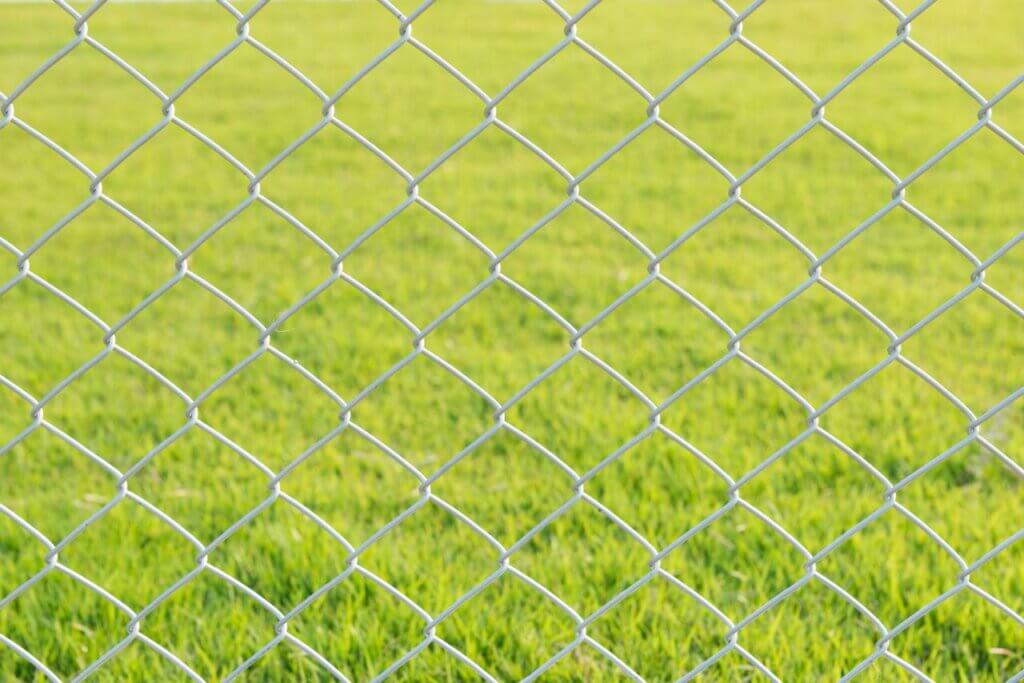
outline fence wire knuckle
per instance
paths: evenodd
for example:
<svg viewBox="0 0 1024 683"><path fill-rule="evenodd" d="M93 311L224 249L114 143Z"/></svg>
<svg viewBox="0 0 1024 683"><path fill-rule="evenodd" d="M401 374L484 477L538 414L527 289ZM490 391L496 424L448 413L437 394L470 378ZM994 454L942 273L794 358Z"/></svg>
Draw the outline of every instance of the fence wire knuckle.
<svg viewBox="0 0 1024 683"><path fill-rule="evenodd" d="M585 38L587 17L603 0L592 0L573 14L554 0L542 0L563 23L563 36L495 94L486 91L413 32L436 1L427 0L407 15L387 0L378 2L394 19L397 38L331 93L253 35L251 23L270 2L262 0L243 12L225 0L217 2L235 21L235 37L168 94L89 31L89 21L107 2L98 0L81 11L61 0L53 2L72 19L67 42L9 93L0 93L0 130L15 127L60 157L81 175L89 197L22 250L0 236L0 249L14 257L13 275L0 281L0 298L23 281L39 285L94 326L104 348L39 397L0 374L0 385L19 399L31 424L0 448L0 458L38 431L48 433L103 468L115 481L104 504L62 538L52 538L0 501L0 514L46 549L43 563L33 575L0 598L2 610L52 573L63 574L126 616L126 636L72 678L85 679L134 643L144 645L191 680L203 680L185 659L146 633L146 618L202 575L210 574L248 597L275 620L274 634L226 677L237 679L282 643L297 647L331 677L349 680L329 659L289 630L289 624L318 599L355 575L399 600L423 622L422 639L373 678L387 679L433 644L487 681L498 680L487 668L438 634L438 628L467 602L508 575L547 600L575 624L575 639L523 678L534 681L583 647L632 680L644 680L611 644L599 640L587 628L654 580L665 580L724 626L720 649L677 679L691 681L732 653L769 680L781 679L743 644L745 627L814 581L864 616L877 631L877 647L842 679L850 680L882 658L920 680L929 676L888 649L893 640L954 596L969 591L1021 625L1024 615L971 581L973 574L1024 538L1023 528L971 561L899 500L901 491L971 445L979 446L1021 477L1024 469L985 436L988 420L1024 396L1023 386L979 414L904 353L903 346L945 312L972 296L988 296L1024 320L1022 307L984 280L986 272L1024 239L1023 230L992 254L975 254L911 202L914 183L985 128L1021 154L1024 145L993 119L1000 102L1024 84L1023 74L988 98L911 35L912 24L935 3L927 0L907 13L888 0L880 1L896 21L895 36L823 94L819 94L743 31L766 1L739 8L713 0L729 21L720 43L659 92L652 92ZM826 115L826 106L900 45L913 50L978 103L977 118L912 171L901 177ZM745 50L775 71L810 102L809 119L747 168L731 168L661 116L660 105L725 50ZM800 140L819 127L869 163L892 183L891 199L819 254L743 194L743 187ZM913 214L973 265L963 288L905 330L893 328L827 277L830 261L858 236L899 208ZM402 50L416 50L483 104L481 120L422 169L407 168L344 120L335 108L356 85ZM643 122L574 173L501 116L501 103L558 55L573 46L632 90ZM254 48L318 99L321 118L260 167L252 168L186 120L174 106L218 64L244 45ZM18 101L46 72L78 50L93 50L147 89L159 121L98 170L91 167L19 115ZM715 219L736 206L782 238L807 261L806 279L740 329L733 329L713 309L661 270L660 265ZM587 196L587 180L652 126L660 128L724 179L728 186L718 206L660 250L651 247ZM264 193L260 182L327 126L337 130L385 164L405 186L406 197L349 244L332 244ZM493 127L563 178L566 197L508 245L488 245L437 207L424 183L458 152ZM108 194L103 182L141 148L170 126L182 130L242 174L245 198L189 244L176 244ZM105 320L32 269L30 259L91 206L100 202L127 218L167 251L174 273L118 320ZM856 389L891 365L903 366L963 413L965 438L898 481L892 481L818 421ZM573 207L584 210L620 235L647 261L648 274L584 324L574 325L549 303L502 270L502 264L543 227ZM478 282L422 327L343 266L351 254L414 204L432 213L487 259ZM814 286L823 288L885 336L877 364L823 402L814 404L744 347L745 339ZM732 473L661 421L663 413L725 367L739 364L750 368L797 402L806 413L807 428L748 472ZM330 258L320 283L270 321L262 320L191 267L189 259L235 217L256 203L272 210ZM126 360L175 395L183 406L181 426L123 472L47 418L47 404L112 354ZM589 333L651 287L666 287L725 334L721 357L659 402L644 393L631 379L587 345ZM500 285L540 310L570 335L567 351L503 402L492 396L452 359L431 348L431 333L488 290ZM809 549L770 515L744 496L745 485L812 436L825 438L880 485L879 507L821 549ZM428 475L360 423L360 407L389 379L420 358L446 373L491 405L493 425ZM337 405L337 424L281 468L271 467L203 419L205 402L220 388L269 354ZM664 437L696 458L726 485L728 496L716 510L666 544L652 542L588 490L587 483L652 434ZM252 352L193 396L117 341L119 333L169 292L186 281L208 292L251 325ZM412 344L406 355L350 396L343 396L279 347L274 338L290 319L329 289L350 287L404 327ZM803 558L803 576L737 620L660 564L664 557L737 508L754 515ZM954 561L959 569L950 587L899 623L886 623L819 566L827 556L883 514L900 514ZM585 471L577 471L517 423L511 410L563 366L575 360L586 362L628 393L647 411L648 425ZM131 487L136 473L191 431L204 432L258 469L266 479L266 496L213 539L204 541ZM281 486L288 474L345 431L366 440L418 481L417 500L358 544L347 538ZM457 464L499 433L511 435L542 455L570 479L562 504L507 546L434 488ZM644 549L649 557L644 575L591 613L583 614L516 564L517 551L573 509L583 506L598 512ZM363 555L420 509L435 505L481 538L498 553L495 569L443 609L433 613L359 562ZM62 562L61 553L90 527L128 499L158 517L194 548L194 567L137 611L103 587L103 577L86 577ZM346 553L345 570L286 611L216 564L214 552L268 507L284 504L329 534ZM62 680L26 646L0 633L0 643L51 681ZM1007 680L1024 681L1024 671Z"/></svg>

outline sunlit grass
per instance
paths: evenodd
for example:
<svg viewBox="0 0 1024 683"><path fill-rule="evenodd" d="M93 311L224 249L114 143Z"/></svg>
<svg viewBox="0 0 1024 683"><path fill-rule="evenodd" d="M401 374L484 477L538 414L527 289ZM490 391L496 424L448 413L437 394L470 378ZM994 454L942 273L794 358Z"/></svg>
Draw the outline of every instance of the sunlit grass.
<svg viewBox="0 0 1024 683"><path fill-rule="evenodd" d="M358 568L290 620L287 629L354 681L369 680L422 642L426 623L499 569L502 553L575 496L574 480L641 433L646 435L581 487L619 521L581 500L516 548L508 562L585 619L644 576L651 580L589 625L585 633L649 681L673 680L725 647L730 627L678 586L681 581L736 623L806 575L807 555L730 495L729 485L801 435L807 437L742 485L739 495L813 555L884 505L888 488L965 438L971 421L1024 385L1024 245L1009 250L984 277L1011 305L976 290L902 344L901 355L961 400L959 407L904 365L891 363L819 417L819 433L808 435L807 407L738 356L668 405L651 431L650 406L580 354L510 406L505 420L537 445L501 428L424 490L422 482L495 426L493 404L423 354L359 401L348 428L306 453L340 424L341 408L414 350L414 332L333 270L334 257L407 198L407 180L335 126L326 126L260 181L260 193L316 234L327 250L265 205L254 202L190 254L188 268L267 325L320 285L332 283L274 331L270 342L334 392L324 392L286 360L265 354L206 398L188 430L187 401L120 354L111 354L48 402L43 417L82 448L40 429L0 457L0 504L56 543L117 496L119 475L83 454L88 449L122 474L174 434L178 437L135 471L126 488L187 530L195 544L138 501L126 497L60 552L59 562L139 611L196 567L198 551L271 496L273 475L307 453L280 481L278 498L210 552L209 561L285 613L349 567L350 552L415 505L413 512L359 555ZM814 259L892 200L892 180L820 126L744 183L741 197L805 246L805 252L737 203L662 259L657 280L586 332L581 344L659 405L729 351L729 334L680 294L685 290L737 333L807 280ZM582 182L580 195L634 236L641 249L581 205L570 206L507 256L499 271L578 329L649 277L650 259L729 199L729 181L664 129L655 125ZM1024 228L1024 155L985 128L908 187L906 200L823 264L822 276L900 335L971 284L974 269ZM423 329L492 274L492 259L567 198L566 178L493 125L423 181L419 195L474 237L476 243L415 203L345 257L342 269ZM1024 492L1020 476L990 450L972 442L899 492L895 499L918 519L889 509L815 566L891 629L956 584L962 568L925 527L969 565L1022 527ZM829 104L825 115L901 177L977 122L978 104L920 55L901 45ZM737 43L662 102L659 115L739 176L809 119L812 102L780 74ZM645 99L581 49L571 45L510 93L497 115L576 175L647 119ZM415 176L483 119L483 102L407 44L340 98L334 113ZM160 100L100 53L82 44L16 100L16 115L97 172L162 118ZM319 99L267 56L244 44L180 97L174 111L255 173L323 117ZM743 338L739 349L817 408L886 358L891 339L827 287L816 283ZM108 175L103 191L181 250L249 197L247 175L180 128L170 125ZM116 210L97 202L31 255L30 270L112 325L178 273L174 254ZM497 280L426 336L424 346L503 404L571 350L572 333L509 283ZM260 347L258 333L244 316L185 278L117 332L116 341L194 399ZM746 35L821 96L894 36L898 20L877 3L772 0L743 21ZM508 572L436 625L436 635L501 681L522 679L574 641L575 618L527 581ZM816 579L743 628L738 642L783 680L836 680L871 654L881 635L871 620ZM730 18L711 2L607 1L583 17L577 34L656 94L729 35ZM414 35L493 96L564 36L562 20L543 4L444 1L415 20ZM212 571L204 571L145 617L140 630L207 679L220 680L275 637L277 615ZM374 3L271 3L252 21L251 34L331 94L399 36L396 19ZM937 680L1002 681L1024 667L1024 627L975 593L962 592L895 637L888 650ZM236 36L234 17L212 4L107 5L89 21L89 33L169 93ZM0 609L0 631L63 677L73 676L128 635L129 616L56 570ZM0 298L0 375L37 400L104 348L102 331L40 285L25 278ZM990 98L1024 69L1023 6L1013 0L943 0L913 22L913 37ZM23 130L10 124L0 129L0 238L23 251L90 196L87 179ZM0 5L0 91L8 93L73 36L71 19L54 5ZM0 514L0 597L47 566L47 549L7 514ZM1024 610L1024 545L1017 543L972 574L971 581L1019 614ZM96 680L177 680L181 672L138 640L95 673ZM315 659L283 641L253 667L250 680L327 680ZM473 670L434 643L396 672L403 680L476 680ZM616 681L622 672L586 643L549 670L551 680ZM980 431L1004 456L1022 462L1024 416L1020 400L989 417ZM0 383L0 444L33 425L29 403ZM708 669L707 680L763 680L760 674L734 651ZM1024 88L999 103L993 120L1024 140ZM651 577L652 554L624 525L660 551L717 510L730 509L663 558ZM12 650L0 647L0 679L33 681L33 667ZM868 681L911 680L895 663L880 658L861 676ZM0 249L0 283L19 275L16 255ZM444 506L455 507L494 538L485 538ZM419 604L420 614L383 585Z"/></svg>

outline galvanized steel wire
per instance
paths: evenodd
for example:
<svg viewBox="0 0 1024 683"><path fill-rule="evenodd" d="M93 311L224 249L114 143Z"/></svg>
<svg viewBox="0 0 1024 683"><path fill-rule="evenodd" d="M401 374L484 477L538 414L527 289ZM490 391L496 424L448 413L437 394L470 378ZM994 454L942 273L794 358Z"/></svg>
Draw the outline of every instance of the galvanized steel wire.
<svg viewBox="0 0 1024 683"><path fill-rule="evenodd" d="M16 257L17 271L0 286L0 296L27 280L41 286L93 324L105 348L39 397L0 375L0 383L21 397L32 424L0 449L1 457L38 430L46 430L116 477L107 503L63 538L50 538L2 503L0 512L47 549L46 561L33 576L0 599L1 610L52 572L62 573L113 605L130 619L124 638L74 677L83 680L137 640L195 680L203 680L186 661L146 634L146 617L202 573L212 574L251 597L276 619L274 635L226 678L235 679L282 642L298 647L337 680L348 680L342 671L289 630L289 623L322 595L356 573L394 596L423 619L423 640L376 675L385 680L432 644L440 647L488 681L496 680L487 668L439 636L436 628L467 602L508 573L522 580L572 618L576 625L574 640L524 679L535 680L579 647L591 647L631 680L643 680L614 650L588 632L588 626L659 576L692 598L728 629L719 650L679 679L690 681L732 652L770 680L780 679L742 643L745 627L810 582L817 582L861 613L877 630L877 647L842 679L849 680L883 657L922 681L929 678L890 649L890 642L945 602L963 591L974 593L1012 620L1024 625L1022 614L971 581L972 574L1024 537L1024 526L971 563L899 500L900 491L970 445L981 447L1021 477L1024 469L985 436L986 421L1024 395L1023 386L979 414L901 352L904 344L949 309L977 291L1024 319L1021 307L984 280L987 270L1024 238L1024 230L991 255L976 255L911 202L913 183L984 128L1024 155L1024 144L994 120L999 103L1024 82L1023 73L988 99L911 35L911 24L936 2L927 0L907 13L888 0L880 2L895 20L896 33L887 44L821 95L745 34L744 23L767 2L758 0L739 11L723 0L713 2L730 20L720 43L660 92L652 92L585 39L579 22L602 1L592 0L573 14L553 0L543 1L564 23L564 37L497 93L488 93L413 34L416 22L439 0L427 0L407 15L387 0L377 0L394 16L396 39L334 92L328 93L251 33L250 22L271 0L260 0L244 13L225 0L216 0L236 21L236 37L170 93L165 91L89 33L89 20L107 1L98 0L80 12L63 0L53 1L73 19L70 40L9 93L0 93L0 128L17 127L64 159L84 177L90 196L23 250L0 237L0 246ZM977 119L912 172L901 176L826 116L827 105L899 45L912 49L977 102ZM748 169L732 170L658 114L660 105L719 54L732 47L748 51L783 76L808 101L809 119ZM577 173L570 173L558 160L500 117L501 102L570 45L577 47L635 91L644 100L644 122ZM742 195L744 185L804 136L819 127L860 155L892 183L891 196L874 214L820 254L810 249L783 225ZM335 107L355 85L400 50L415 50L434 62L482 103L481 121L423 169L407 169L339 116ZM893 329L825 275L830 261L861 233L897 209L912 213L975 266L961 290L908 329ZM176 112L176 102L219 63L243 44L256 49L316 96L322 104L321 119L261 168L251 169ZM161 120L103 167L94 170L17 114L18 100L49 70L76 50L96 50L148 90ZM807 262L807 279L743 328L735 330L704 303L661 271L662 262L728 209L741 208L786 240ZM587 197L586 180L645 131L657 126L704 161L729 183L719 207L656 252ZM407 197L350 244L333 246L261 192L261 180L325 127L334 127L381 160L405 183ZM422 184L454 155L491 127L509 135L563 178L566 197L512 243L493 250L434 204ZM104 190L104 179L164 129L174 125L215 152L248 180L245 199L190 244L174 244ZM648 260L648 274L611 305L578 328L501 269L504 262L535 233L573 206L584 209L626 239ZM93 204L105 204L154 238L172 257L176 273L119 320L106 321L31 269L30 258ZM819 419L847 395L891 365L901 365L935 389L962 412L966 437L898 482L890 480L820 424ZM343 267L348 256L412 204L431 212L490 260L478 283L422 329ZM883 333L888 341L883 360L821 404L813 404L742 347L744 339L801 294L813 287L825 288ZM663 413L728 362L748 365L799 403L806 412L806 429L755 468L735 478L660 420ZM263 321L190 268L189 257L238 214L253 204L262 204L316 243L333 260L321 283L272 321ZM459 369L430 349L430 333L497 282L503 283L544 311L572 335L564 355L502 403ZM648 287L667 286L729 336L720 358L661 402L654 400L585 345L587 333ZM117 353L172 391L184 404L181 427L123 472L46 418L46 406L91 368ZM877 510L815 553L742 495L745 483L814 435L833 444L886 487ZM421 356L453 376L493 406L493 426L428 477L359 423L359 406L387 380ZM338 405L338 424L281 470L273 470L202 419L202 404L217 390L265 354L281 359ZM657 432L694 454L727 484L729 497L719 509L664 547L658 547L587 492L586 483L640 442ZM550 375L579 356L630 392L648 410L648 425L587 472L576 472L512 421L508 412ZM274 345L274 335L302 308L332 287L353 287L407 328L413 345L407 356L348 399ZM204 288L253 325L253 352L195 396L186 392L118 342L117 334L176 285L186 280ZM500 431L515 435L572 475L574 483L562 506L507 548L431 488L435 482ZM731 620L719 607L659 565L668 554L736 507L755 515L804 557L804 576L738 620ZM132 490L132 476L190 430L204 431L261 469L268 478L267 497L208 544L201 543L187 528ZM960 568L955 584L899 623L886 623L819 568L822 560L878 517L893 510L928 535ZM357 546L281 488L282 478L344 431L354 432L399 462L420 482L417 501ZM516 551L578 504L594 507L649 552L647 574L594 612L584 615L516 566ZM421 507L434 503L482 536L499 553L494 572L439 613L431 613L359 562L362 554ZM143 608L136 611L102 587L103 577L87 577L61 562L61 552L89 527L125 501L133 501L164 521L196 548L195 567ZM270 505L288 505L329 533L349 553L345 570L287 611L210 561L212 552ZM25 646L0 633L0 641L52 681L60 678ZM1008 680L1024 682L1024 671Z"/></svg>

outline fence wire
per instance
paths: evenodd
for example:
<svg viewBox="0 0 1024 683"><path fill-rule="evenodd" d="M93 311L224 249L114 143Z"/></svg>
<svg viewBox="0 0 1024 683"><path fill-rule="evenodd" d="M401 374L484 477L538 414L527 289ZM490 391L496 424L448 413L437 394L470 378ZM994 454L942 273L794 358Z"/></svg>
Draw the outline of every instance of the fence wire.
<svg viewBox="0 0 1024 683"><path fill-rule="evenodd" d="M296 646L338 681L348 677L317 650L289 631L289 624L311 604L353 575L361 576L401 601L424 620L422 640L377 674L374 680L387 679L433 644L488 681L497 680L487 667L438 635L437 628L473 598L507 574L520 578L575 622L575 639L523 679L535 681L579 648L588 647L631 680L644 680L613 647L587 632L589 626L653 580L663 578L698 603L728 630L719 650L678 679L693 680L732 652L769 680L781 680L742 642L745 627L806 585L815 581L868 619L877 631L876 648L842 678L852 680L877 660L886 659L921 681L931 678L889 649L894 640L958 593L973 593L1022 626L1022 614L972 581L972 575L1024 537L1024 526L971 562L899 500L899 492L972 444L983 449L1020 477L1024 469L984 435L988 420L1024 395L1023 386L980 413L973 412L955 394L902 353L902 346L938 317L977 291L1024 319L1023 308L985 281L985 273L1024 238L1024 230L990 255L976 255L909 201L908 189L942 160L985 128L1023 155L1024 144L992 118L997 106L1024 82L1022 73L988 99L911 35L911 25L937 1L926 0L908 13L889 0L879 0L896 21L896 36L822 95L744 34L744 23L767 2L758 0L739 11L723 0L713 2L730 20L721 42L660 92L653 93L584 38L580 22L603 1L592 0L573 14L553 0L542 0L564 23L564 37L496 93L488 93L414 35L414 26L437 2L427 0L406 15L388 0L376 0L393 16L398 37L332 94L327 92L251 33L250 23L271 0L260 0L244 12L224 0L216 2L236 20L236 37L170 93L165 91L89 33L89 21L107 2L98 0L80 12L63 0L53 0L73 20L70 40L8 94L0 93L0 128L18 128L57 154L86 178L90 196L23 250L0 237L0 245L16 257L16 273L0 287L0 297L27 280L44 288L98 328L105 348L39 397L0 374L0 382L24 401L32 424L0 449L0 458L37 431L46 430L118 478L108 502L64 537L51 538L0 502L0 512L47 549L44 566L0 600L2 610L51 573L62 573L125 614L130 623L123 639L73 677L84 680L136 641L146 646L194 681L204 680L183 658L146 634L146 617L203 574L211 574L252 598L277 621L272 637L224 679L238 678L283 642ZM902 176L826 117L826 107L877 62L901 45L914 51L977 102L977 120L913 171ZM810 118L752 166L737 174L659 115L660 105L713 59L735 45L746 50L783 76L810 104ZM500 104L556 56L575 45L646 101L643 122L575 175L499 115ZM891 199L820 255L742 194L743 187L783 152L819 127L854 151L892 182ZM356 85L401 50L415 50L433 61L484 105L480 122L423 169L408 169L337 115L336 106ZM974 265L969 281L960 291L905 330L894 329L825 276L826 265L859 235L896 209L909 211ZM262 167L253 171L176 112L176 103L225 58L244 45L252 46L322 101L321 119ZM95 50L152 93L162 119L99 170L92 168L17 114L18 100L50 69L78 50ZM807 279L741 329L732 329L717 313L660 270L662 262L731 207L739 207L788 241L807 261ZM492 127L501 130L555 171L565 182L565 199L511 243L495 252L436 206L420 188L455 154ZM719 206L657 252L587 198L585 181L646 131L658 126L728 181L728 190ZM312 137L333 126L385 163L405 183L406 198L348 245L331 245L261 192L261 182ZM176 245L106 192L102 183L134 153L172 125L182 129L247 177L246 198L190 244ZM648 261L648 275L588 322L576 328L545 301L505 273L501 265L533 235L573 206L581 207L629 241ZM31 269L29 260L88 208L105 204L146 232L174 256L175 274L119 320L106 321ZM344 259L413 204L429 211L490 258L481 281L422 329L344 268ZM902 479L893 482L819 423L820 418L856 389L891 365L901 365L936 390L963 414L966 437ZM742 341L805 291L822 286L882 332L888 340L884 358L820 405L816 406L742 348ZM248 206L263 205L330 252L333 264L321 283L267 325L189 267L190 256ZM746 364L794 399L806 410L806 429L750 471L734 477L661 421L662 413L729 362ZM501 403L455 365L430 350L430 333L497 282L508 286L570 331L572 344L563 356ZM666 285L729 336L720 358L658 403L585 345L587 333L648 287ZM186 405L182 426L124 472L64 432L44 415L47 406L90 369L114 353L126 359L180 397ZM338 403L341 413L336 426L279 471L270 468L201 418L201 408L210 396L264 355L275 356ZM418 358L426 359L474 391L493 407L493 426L427 477L359 423L359 408L383 383ZM742 496L746 483L815 434L835 445L886 488L880 507L815 553L771 517ZM585 490L588 482L643 440L660 433L694 454L729 486L727 502L663 548L651 542ZM274 344L274 336L297 313L329 288L349 286L358 290L411 331L413 351L347 400ZM586 472L577 473L512 421L508 412L557 370L579 356L646 405L649 425ZM185 279L206 290L253 324L255 351L193 397L117 341L117 334ZM145 465L193 429L206 432L269 474L267 497L208 544L132 489L132 479ZM432 488L457 464L502 431L524 441L572 474L574 482L564 504L511 545L505 546ZM284 477L346 430L361 436L402 463L420 481L417 501L357 546L280 487ZM731 619L713 602L660 566L667 555L735 508L756 516L804 557L804 576L739 619ZM954 585L898 623L887 623L818 567L825 558L881 515L895 511L925 533L960 568ZM647 574L592 613L580 614L553 591L516 566L516 551L576 506L590 506L644 547L650 556ZM496 547L500 560L492 573L440 612L432 613L359 562L362 555L422 507L435 504ZM84 531L126 500L139 504L170 526L197 549L195 567L140 610L135 610L103 587L103 577L84 576L62 562L60 556ZM287 505L330 534L348 552L345 570L287 611L211 562L211 554L271 505ZM52 681L61 679L25 645L0 633L0 642ZM1007 680L1024 682L1023 670Z"/></svg>

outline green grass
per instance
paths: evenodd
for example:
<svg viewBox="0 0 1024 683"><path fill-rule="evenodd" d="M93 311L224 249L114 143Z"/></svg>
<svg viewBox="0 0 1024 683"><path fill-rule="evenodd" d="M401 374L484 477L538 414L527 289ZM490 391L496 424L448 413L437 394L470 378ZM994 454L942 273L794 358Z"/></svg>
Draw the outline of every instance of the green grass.
<svg viewBox="0 0 1024 683"><path fill-rule="evenodd" d="M827 106L827 116L902 176L977 121L977 104L918 55L902 45ZM662 104L661 116L739 174L807 120L812 105L775 71L736 44ZM415 174L480 121L483 104L424 56L406 45L340 100L335 113ZM572 46L512 92L497 114L576 173L644 120L644 100L582 51ZM908 212L898 208L827 262L823 275L901 333L969 283L974 265ZM819 254L890 200L891 182L820 127L743 185L742 195ZM83 45L41 78L16 102L16 114L96 170L161 119L159 101L100 54ZM583 183L581 193L657 253L727 198L727 182L666 132L652 127ZM752 215L733 206L666 259L660 269L738 331L807 278L808 259ZM508 136L492 127L429 177L420 193L497 253L565 198L565 180ZM180 98L175 112L256 170L320 119L320 102L279 67L245 45ZM329 126L263 179L260 190L339 251L405 198L405 182L342 132ZM502 264L502 271L579 327L647 276L647 258L593 215L575 205L529 239ZM175 274L174 257L116 211L97 203L31 257L31 270L111 324ZM172 125L106 178L103 190L183 249L246 197L246 177ZM412 206L344 260L344 269L423 327L488 276L488 257L419 206ZM825 413L819 424L895 482L965 437L968 418L910 370L892 364ZM807 411L767 378L734 359L665 410L661 422L738 479L807 428ZM886 356L887 337L817 284L742 341L743 350L818 406ZM656 282L587 333L582 344L659 403L725 353L728 336L669 288ZM569 332L512 289L498 282L429 334L425 344L503 402L569 350ZM45 419L123 472L185 423L183 400L116 353L66 388L45 408ZM493 425L493 406L425 357L419 357L356 406L352 420L428 476ZM254 204L191 256L189 267L267 323L331 275L331 257L272 212ZM985 129L909 187L907 199L983 260L1024 228L1024 156ZM740 494L815 552L885 503L885 486L825 438L815 434L744 485ZM728 501L728 484L665 433L655 432L587 482L584 490L661 549ZM339 406L287 364L267 354L207 398L198 416L276 472L338 424ZM283 325L271 342L348 400L412 350L412 333L356 289L338 281ZM1024 384L1024 319L978 290L905 343L901 351L979 415ZM648 425L648 408L585 358L576 357L515 405L506 418L582 475ZM117 333L117 341L194 397L257 348L257 334L245 320L195 283L184 280ZM208 543L268 496L268 475L207 433L194 427L139 470L127 487ZM817 567L891 627L957 583L957 563L908 518L890 510L822 560ZM356 547L420 498L415 476L372 442L348 429L287 474L280 486ZM738 621L804 575L804 557L755 515L736 507L663 559L661 566ZM894 36L897 21L875 2L771 0L744 22L744 33L822 94ZM431 487L508 547L573 495L571 477L509 431L499 431ZM899 493L897 499L971 563L1022 526L1024 485L1018 475L974 443ZM510 562L586 616L647 573L650 553L596 509L580 503L516 551ZM430 501L367 549L358 562L436 616L499 566L499 551L437 504ZM784 680L835 680L872 652L879 634L866 618L815 580L748 625L738 641ZM729 20L712 2L604 2L580 22L579 34L655 93L727 36ZM543 5L443 1L416 20L414 34L493 95L563 36L560 19ZM530 585L508 573L437 626L436 634L502 680L520 679L573 640L574 621ZM210 553L210 561L286 612L347 567L347 550L327 532L280 499ZM139 610L195 566L196 548L143 506L125 499L60 553L59 561ZM292 620L288 628L353 680L368 680L423 640L424 620L366 576L354 573ZM726 627L668 580L658 577L589 626L586 632L650 681L671 681L723 647ZM145 618L141 630L207 678L218 681L274 636L274 617L244 593L206 571ZM395 19L375 4L272 3L252 22L252 33L330 93L397 37ZM38 430L0 458L0 501L56 542L113 498L118 479L53 434ZM1024 627L973 593L963 592L896 637L889 650L941 681L1001 681L1024 667ZM236 34L232 17L211 5L108 5L89 21L89 32L169 93ZM80 584L55 571L0 610L0 633L23 645L61 676L71 677L125 636L128 618ZM38 398L104 347L97 328L38 285L24 279L0 299L0 374ZM913 23L913 35L989 98L1022 71L1024 6L1015 0L942 0ZM23 250L89 195L84 177L18 128L0 129L0 237ZM0 92L10 90L72 36L70 19L54 6L0 4ZM0 596L44 568L46 549L0 514ZM977 570L971 582L1024 612L1024 542ZM95 680L177 680L181 673L137 641L97 672ZM326 679L312 659L283 642L248 672L249 681ZM402 680L474 680L474 673L434 644L397 672ZM1020 400L990 418L981 432L1011 458L1024 459L1024 405ZM550 680L603 681L622 677L598 651L584 645L548 672ZM988 270L984 281L1024 305L1024 245ZM32 424L27 403L0 384L0 444ZM995 121L1024 140L1024 87L996 107ZM709 669L707 680L762 680L735 652ZM12 651L0 648L0 680L34 680L33 669ZM894 663L879 659L860 680L910 680ZM16 257L0 249L0 282L17 275Z"/></svg>

